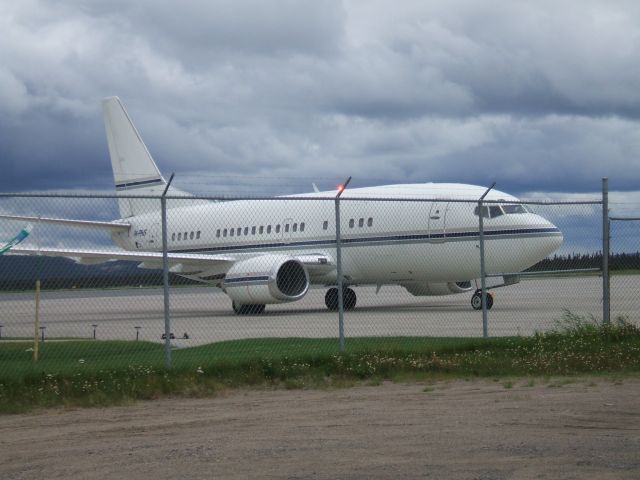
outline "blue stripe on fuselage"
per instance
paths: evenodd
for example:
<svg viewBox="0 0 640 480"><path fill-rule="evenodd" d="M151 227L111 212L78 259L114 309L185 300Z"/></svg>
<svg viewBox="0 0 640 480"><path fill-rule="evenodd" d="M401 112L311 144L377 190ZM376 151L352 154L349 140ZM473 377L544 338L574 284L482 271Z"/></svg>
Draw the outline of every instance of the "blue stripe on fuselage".
<svg viewBox="0 0 640 480"><path fill-rule="evenodd" d="M407 243L423 243L431 241L451 241L470 240L479 237L479 231L444 233L431 235L426 234L392 235L372 237L348 238L342 239L341 244L345 246L358 245L358 246L371 245ZM229 245L214 247L169 250L172 253L214 253L225 252L246 253L263 250L285 249L289 250L312 247L335 247L335 239L295 241L286 242L282 241L256 244L234 245ZM531 229L516 229L494 230L484 232L485 237L500 238L523 238L540 236L544 237L561 235L559 228L533 228Z"/></svg>

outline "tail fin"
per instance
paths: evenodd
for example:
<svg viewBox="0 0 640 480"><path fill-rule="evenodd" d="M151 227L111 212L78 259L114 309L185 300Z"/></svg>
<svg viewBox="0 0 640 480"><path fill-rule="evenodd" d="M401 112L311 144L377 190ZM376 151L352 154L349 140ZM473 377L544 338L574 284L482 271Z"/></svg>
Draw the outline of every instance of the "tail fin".
<svg viewBox="0 0 640 480"><path fill-rule="evenodd" d="M167 184L118 97L110 97L103 100L102 105L109 150L117 193L129 195L161 195ZM125 218L158 210L160 207L159 202L147 199L119 198L119 206L121 217Z"/></svg>

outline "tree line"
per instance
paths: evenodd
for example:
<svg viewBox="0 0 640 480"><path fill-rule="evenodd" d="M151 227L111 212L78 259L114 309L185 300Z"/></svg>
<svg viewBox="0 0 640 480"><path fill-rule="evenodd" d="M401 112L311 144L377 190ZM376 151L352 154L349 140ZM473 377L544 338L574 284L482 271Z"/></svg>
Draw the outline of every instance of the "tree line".
<svg viewBox="0 0 640 480"><path fill-rule="evenodd" d="M107 262L97 265L83 265L67 258L16 256L0 256L0 291L33 290L36 279L40 280L43 289L101 288L126 287L145 287L162 285L162 269L139 269L136 262L120 261ZM601 268L602 262L602 252L584 253L557 254L541 261L526 271L544 271ZM613 253L609 260L610 269L615 271L626 270L640 270L640 252L633 253ZM170 273L170 285L201 285L201 283Z"/></svg>
<svg viewBox="0 0 640 480"><path fill-rule="evenodd" d="M578 269L601 268L603 256L601 251L593 253L573 253L560 255L556 254L541 261L527 270L530 271L565 270ZM610 270L640 270L640 251L633 253L614 253L609 255L609 266Z"/></svg>

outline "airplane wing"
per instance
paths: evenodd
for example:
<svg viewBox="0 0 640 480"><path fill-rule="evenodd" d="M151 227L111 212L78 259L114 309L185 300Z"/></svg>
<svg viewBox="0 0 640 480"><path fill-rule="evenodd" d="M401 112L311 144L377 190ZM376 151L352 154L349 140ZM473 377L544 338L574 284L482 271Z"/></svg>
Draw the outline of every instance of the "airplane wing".
<svg viewBox="0 0 640 480"><path fill-rule="evenodd" d="M35 224L42 223L54 224L68 226L83 228L94 229L99 228L114 231L128 231L131 225L129 223L119 222L112 222L92 221L82 220L66 219L43 217L4 215L0 215L0 219L11 220L15 220L31 222Z"/></svg>
<svg viewBox="0 0 640 480"><path fill-rule="evenodd" d="M144 263L146 268L159 268L153 264L156 264L162 267L163 256L161 252L132 252L118 249L110 250L75 249L53 248L27 248L22 247L11 250L10 255L38 255L56 257L66 257L76 259L79 263L86 264L95 264L102 263L114 260L126 260L140 262ZM211 266L225 264L230 265L237 260L235 257L219 255L195 254L184 254L168 253L169 265L183 264L196 265L209 265Z"/></svg>
<svg viewBox="0 0 640 480"><path fill-rule="evenodd" d="M13 255L36 255L71 258L82 264L97 264L115 260L125 260L137 262L141 262L138 267L148 269L161 269L163 265L163 257L162 252L133 252L119 249L107 250L48 248L29 248L19 247L11 250L8 254ZM209 276L216 274L224 275L231 266L240 259L231 255L208 254L168 253L169 270L173 273L187 275L198 275L204 272ZM331 257L322 253L293 256L304 265L312 276L325 274L335 268L335 263Z"/></svg>

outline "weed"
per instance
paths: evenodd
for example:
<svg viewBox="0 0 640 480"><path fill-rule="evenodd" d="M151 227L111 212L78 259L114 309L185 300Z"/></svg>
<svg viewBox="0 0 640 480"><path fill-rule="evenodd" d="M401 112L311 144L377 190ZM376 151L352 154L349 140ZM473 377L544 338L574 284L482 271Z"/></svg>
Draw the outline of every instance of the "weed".
<svg viewBox="0 0 640 480"><path fill-rule="evenodd" d="M486 339L384 338L350 338L348 353L336 353L335 339L267 339L225 342L173 351L174 369L166 370L163 366L163 345L144 342L74 341L48 343L43 350L40 362L34 365L23 343L0 345L0 412L9 413L59 405L110 405L169 395L205 396L217 394L224 389L244 386L298 388L348 387L362 381L377 386L385 380L426 382L437 379L489 377L510 389L515 382L504 379L527 375L529 387L535 385L534 377L544 379L550 388L558 388L566 383L551 378L599 374L613 375L612 382L619 382L627 373L640 371L640 329L621 318L607 325L599 325L592 317L586 318L566 312L554 330L529 337L510 337Z"/></svg>

